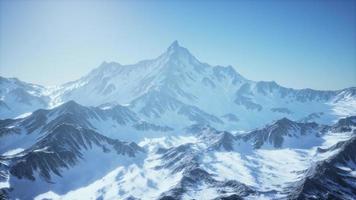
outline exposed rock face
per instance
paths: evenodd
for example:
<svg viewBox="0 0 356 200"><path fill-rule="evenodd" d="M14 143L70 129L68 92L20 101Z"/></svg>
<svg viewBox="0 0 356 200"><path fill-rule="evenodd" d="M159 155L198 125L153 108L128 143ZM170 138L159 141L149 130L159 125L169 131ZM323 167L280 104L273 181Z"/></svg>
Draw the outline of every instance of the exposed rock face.
<svg viewBox="0 0 356 200"><path fill-rule="evenodd" d="M239 137L239 139L246 141L251 141L255 149L261 148L265 144L269 144L276 148L281 148L286 137L298 137L309 134L313 134L317 136L321 133L322 127L315 123L301 123L292 121L286 118L283 118L270 125L268 125L261 129L256 130Z"/></svg>
<svg viewBox="0 0 356 200"><path fill-rule="evenodd" d="M184 195L192 191L200 185L206 185L210 188L215 188L217 192L223 196L220 198L226 198L224 193L233 193L237 199L242 199L246 196L257 193L247 186L237 181L218 181L213 178L211 174L208 173L204 170L200 168L191 168L184 171L183 177L177 185L173 188L166 192L161 195L160 200L171 199L182 199Z"/></svg>
<svg viewBox="0 0 356 200"><path fill-rule="evenodd" d="M39 175L47 181L51 181L51 174L61 176L60 171L65 168L69 168L75 165L82 157L83 152L96 146L102 149L103 153L114 150L117 154L126 156L133 157L139 152L143 152L143 149L134 143L127 143L111 139L104 136L91 130L67 124L63 124L56 127L43 138L29 149L25 151L13 158L8 158L11 162L10 169L11 174L21 179L26 178L31 180L35 180L35 176L34 173L38 172Z"/></svg>
<svg viewBox="0 0 356 200"><path fill-rule="evenodd" d="M338 152L333 156L323 161L315 163L308 171L305 178L301 181L296 184L296 189L290 194L289 199L296 199L300 200L305 199L353 199L356 195L356 177L354 173L356 169L356 138L355 136L350 140L339 144Z"/></svg>
<svg viewBox="0 0 356 200"><path fill-rule="evenodd" d="M337 124L333 125L331 129L332 129L333 132L348 132L352 130L352 127L356 126L356 116L351 116L353 117L349 117L342 119L340 119Z"/></svg>

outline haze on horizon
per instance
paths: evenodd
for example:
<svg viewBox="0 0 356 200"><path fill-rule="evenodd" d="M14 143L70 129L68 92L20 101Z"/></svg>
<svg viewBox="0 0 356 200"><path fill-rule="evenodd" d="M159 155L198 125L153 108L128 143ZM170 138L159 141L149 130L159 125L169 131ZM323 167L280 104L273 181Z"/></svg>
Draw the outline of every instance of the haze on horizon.
<svg viewBox="0 0 356 200"><path fill-rule="evenodd" d="M232 65L241 74L250 80L273 80L284 86L294 88L337 89L356 86L356 1L351 0L335 1L280 1L276 0L266 1L168 1L86 1L82 0L72 1L46 1L42 0L22 1L14 1L0 0L0 76L15 77L28 82L46 85L57 85L80 78L105 61L109 62L113 61L123 64L131 64L146 59L157 58L175 39L201 61L214 65Z"/></svg>

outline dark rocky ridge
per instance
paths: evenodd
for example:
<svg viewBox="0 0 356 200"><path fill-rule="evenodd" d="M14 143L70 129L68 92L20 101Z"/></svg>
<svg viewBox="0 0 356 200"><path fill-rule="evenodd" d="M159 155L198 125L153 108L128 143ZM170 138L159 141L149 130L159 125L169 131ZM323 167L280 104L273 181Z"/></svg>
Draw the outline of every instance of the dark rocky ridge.
<svg viewBox="0 0 356 200"><path fill-rule="evenodd" d="M356 171L356 135L350 140L342 143L335 155L323 161L315 163L308 171L305 178L299 182L297 182L295 188L290 194L288 198L291 199L301 200L304 199L336 199L334 200L353 199L356 195L356 176L351 174L352 171Z"/></svg>
<svg viewBox="0 0 356 200"><path fill-rule="evenodd" d="M253 147L257 149L262 147L266 143L271 145L276 148L281 148L286 137L297 137L302 136L308 134L313 134L319 136L325 131L322 126L321 126L316 123L305 123L295 122L290 120L286 118L281 118L283 119L278 120L274 123L266 126L264 128L255 130L250 132L246 134L237 136L237 138L246 142L248 141L252 143Z"/></svg>
<svg viewBox="0 0 356 200"><path fill-rule="evenodd" d="M118 155L133 157L138 153L144 150L135 143L128 143L117 140L111 139L89 129L74 126L70 124L61 124L48 133L43 138L30 148L25 151L7 159L10 163L10 173L19 178L24 178L32 180L35 180L34 172L38 172L40 176L47 181L51 181L51 173L61 176L61 170L65 168L69 168L75 165L82 158L83 152L96 146L102 149L103 154L107 152L111 149L115 150Z"/></svg>

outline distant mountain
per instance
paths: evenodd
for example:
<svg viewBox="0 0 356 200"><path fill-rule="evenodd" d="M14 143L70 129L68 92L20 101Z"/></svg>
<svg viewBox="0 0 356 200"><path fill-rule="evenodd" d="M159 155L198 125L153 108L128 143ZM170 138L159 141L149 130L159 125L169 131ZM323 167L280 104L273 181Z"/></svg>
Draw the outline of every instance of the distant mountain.
<svg viewBox="0 0 356 200"><path fill-rule="evenodd" d="M105 63L79 80L65 84L56 93L56 102L74 100L83 105L98 105L109 102L116 102L122 104L129 104L132 109L147 119L153 119L168 126L184 127L193 123L211 124L222 129L233 129L237 126L243 128L256 128L271 121L284 117L299 120L315 113L325 113L318 117L314 117L311 121L330 123L334 120L355 114L355 100L356 88L351 88L335 91L321 91L309 89L297 90L283 87L274 82L267 82L263 81L257 82L251 81L243 77L230 66L211 66L196 59L186 48L181 47L176 40L162 55L155 59L143 61L133 65L121 65L117 63Z"/></svg>
<svg viewBox="0 0 356 200"><path fill-rule="evenodd" d="M186 48L182 47L175 40L165 52L155 59L145 60L132 65L123 65L113 62L109 63L105 62L85 76L77 80L50 89L44 87L26 84L25 91L39 101L44 100L40 105L33 103L33 107L27 107L20 110L24 112L32 112L47 105L52 107L68 101L73 100L85 106L99 106L107 104L118 105L127 105L143 119L147 121L153 121L157 124L178 129L197 123L204 124L209 124L220 129L234 130L237 126L241 129L253 129L275 120L285 117L294 120L299 120L329 124L341 118L356 114L356 87L333 91L321 91L309 89L303 89L299 90L283 87L274 82L256 81L249 80L240 75L233 67L213 66L201 62L194 57ZM2 118L12 117L7 110L16 108L7 101L2 101L0 105L3 111ZM7 87L8 82L20 82L3 78L0 83L0 87ZM1 92L2 99L12 98L10 92ZM29 98L23 98L22 102L28 102ZM18 86L12 88L24 88ZM18 83L14 85L22 85Z"/></svg>
<svg viewBox="0 0 356 200"><path fill-rule="evenodd" d="M348 132L352 130L353 122L352 123L353 116L348 118L342 119L333 126L321 125L314 122L311 123L307 122L298 122L283 118L266 125L265 127L246 132L236 135L226 131L219 131L210 126L204 126L197 124L186 128L186 131L194 134L201 140L208 144L211 149L231 151L239 149L240 144L246 148L246 145L254 149L297 148L309 148L320 145L323 141L322 136L328 132L332 131L337 132Z"/></svg>
<svg viewBox="0 0 356 200"><path fill-rule="evenodd" d="M39 108L43 108L48 107L49 97L44 94L45 90L45 87L38 85L23 82L15 78L6 78L0 77L0 118L12 118L28 112L31 112Z"/></svg>
<svg viewBox="0 0 356 200"><path fill-rule="evenodd" d="M280 148L284 146L293 147L301 147L309 145L314 146L313 142L321 142L321 135L329 128L325 126L321 126L314 122L312 123L300 123L292 121L286 118L283 118L273 123L268 125L264 128L255 130L244 135L239 136L239 138L246 142L249 142L256 148L268 147L269 146L276 148Z"/></svg>

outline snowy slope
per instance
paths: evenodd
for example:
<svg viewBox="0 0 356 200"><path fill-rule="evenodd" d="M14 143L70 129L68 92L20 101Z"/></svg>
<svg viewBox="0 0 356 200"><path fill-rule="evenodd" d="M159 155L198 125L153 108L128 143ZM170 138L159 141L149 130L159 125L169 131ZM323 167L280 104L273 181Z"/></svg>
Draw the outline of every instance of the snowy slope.
<svg viewBox="0 0 356 200"><path fill-rule="evenodd" d="M305 120L328 124L336 121L340 118L356 114L355 104L356 100L356 88L351 88L335 91L321 91L309 89L298 90L284 87L274 82L251 81L243 77L230 66L213 66L199 61L185 48L180 46L176 40L164 53L155 59L147 60L131 65L121 65L117 63L104 63L80 79L63 85L59 87L51 93L52 104L73 100L84 105L96 106L107 103L129 104L132 109L147 120L151 119L157 122L170 126L182 127L197 123L211 124L218 128L231 130L236 129L250 129L259 127L274 120L286 117L295 120Z"/></svg>
<svg viewBox="0 0 356 200"><path fill-rule="evenodd" d="M0 119L9 118L13 118L25 113L32 112L37 109L47 107L49 101L49 97L43 94L46 89L42 86L23 82L15 78L8 78L0 77Z"/></svg>
<svg viewBox="0 0 356 200"><path fill-rule="evenodd" d="M106 136L117 139L132 141L138 141L144 137L151 136L160 136L165 135L174 130L169 127L156 125L140 119L136 114L126 107L118 105L108 109L104 109L96 107L88 107L82 106L73 101L70 101L54 108L46 110L44 109L37 110L27 117L19 119L14 119L0 120L0 155L15 149L25 149L34 144L37 140L55 127L62 124L71 124L82 127L92 129L101 133Z"/></svg>
<svg viewBox="0 0 356 200"><path fill-rule="evenodd" d="M230 66L213 66L199 61L185 48L180 46L175 40L165 52L155 59L146 60L130 65L123 65L113 62L105 62L85 76L77 80L58 86L50 88L24 83L15 79L8 79L2 78L0 83L1 93L0 109L2 118L12 117L44 107L54 107L71 100L85 106L98 106L106 104L116 104L127 105L143 119L164 126L173 126L178 129L194 124L210 124L217 128L227 130L234 130L239 129L243 130L256 128L272 121L285 117L293 120L314 121L319 123L328 124L336 122L338 119L356 114L356 87L335 91L321 91L309 89L303 89L299 90L283 87L274 82L252 81L243 77Z"/></svg>
<svg viewBox="0 0 356 200"><path fill-rule="evenodd" d="M331 126L313 125L282 119L259 130L264 130L268 127L273 127L277 130L281 130L287 127L294 127L292 136L286 132L282 136L290 139L294 138L296 143L302 143L309 140L305 131L310 129L300 129L295 127L307 127L312 126L313 131L307 133L317 134L320 140L313 144L306 145L294 145L293 148L285 145L279 146L262 146L257 149L252 143L242 140L241 136L224 131L218 131L210 127L204 127L195 132L176 137L147 138L138 144L144 148L145 156L141 158L141 162L133 162L126 165L118 165L86 185L79 187L68 188L64 192L56 189L51 191L42 191L38 193L37 199L47 198L60 199L100 198L105 199L124 199L128 198L151 199L212 199L224 197L250 199L303 199L303 195L317 194L323 195L329 187L336 187L340 184L345 192L343 196L347 199L353 193L346 193L355 189L352 183L354 179L354 164L355 154L353 153L356 122L355 117L343 119ZM320 184L314 191L305 186L311 180L311 176L314 182L322 182L326 179L334 180L342 180L329 185ZM313 174L317 172L324 173L324 170L312 170L326 166L325 174ZM328 167L337 167L339 171L332 170ZM256 135L253 131L247 134ZM322 199L327 199L323 196L317 196ZM257 134L264 135L264 131ZM54 188L59 187L57 183Z"/></svg>
<svg viewBox="0 0 356 200"><path fill-rule="evenodd" d="M31 199L43 192L51 190L61 193L65 193L76 188L90 183L98 178L100 178L110 171L119 166L124 166L133 163L138 163L143 159L138 157L144 155L144 150L135 143L131 143L123 142L106 137L94 131L76 125L68 124L62 124L53 128L49 131L34 144L25 150L21 152L1 157L2 162L6 164L7 177L5 181L13 188L9 194L9 198Z"/></svg>

